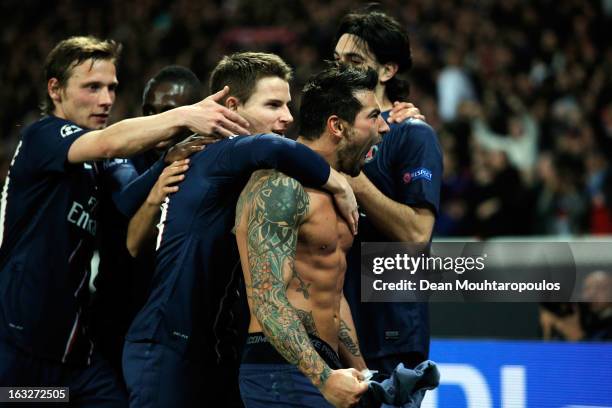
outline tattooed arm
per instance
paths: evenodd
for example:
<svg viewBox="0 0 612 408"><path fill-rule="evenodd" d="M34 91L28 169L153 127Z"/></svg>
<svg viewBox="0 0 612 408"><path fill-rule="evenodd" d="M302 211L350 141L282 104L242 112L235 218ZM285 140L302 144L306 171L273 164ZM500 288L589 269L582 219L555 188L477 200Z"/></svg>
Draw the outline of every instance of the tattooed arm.
<svg viewBox="0 0 612 408"><path fill-rule="evenodd" d="M262 327L264 333L271 343L288 362L295 365L317 386L323 385L332 371L313 348L297 311L289 302L286 295L286 290L293 273L293 266L298 236L298 229L308 211L309 199L301 185L281 173L272 172L246 188L253 188L247 230L247 240L248 256L251 278L251 298L254 309L254 313Z"/></svg>
<svg viewBox="0 0 612 408"><path fill-rule="evenodd" d="M367 368L366 364L362 356L359 348L359 344L356 331L352 317L350 307L343 294L342 295L340 309L340 326L338 336L340 341L339 344L339 354L345 366L354 368L360 371Z"/></svg>
<svg viewBox="0 0 612 408"><path fill-rule="evenodd" d="M247 222L247 241L248 259L251 281L249 289L253 312L269 341L288 362L295 365L321 392L326 399L336 406L350 406L357 403L360 395L367 390L367 384L358 382L362 378L356 370L331 370L313 347L298 312L289 302L286 295L287 286L294 275L294 262L297 244L299 226L305 221L309 208L309 197L300 184L279 172L271 171L259 172L255 173L243 192L237 208L237 218L241 217L242 213L246 206L250 206Z"/></svg>

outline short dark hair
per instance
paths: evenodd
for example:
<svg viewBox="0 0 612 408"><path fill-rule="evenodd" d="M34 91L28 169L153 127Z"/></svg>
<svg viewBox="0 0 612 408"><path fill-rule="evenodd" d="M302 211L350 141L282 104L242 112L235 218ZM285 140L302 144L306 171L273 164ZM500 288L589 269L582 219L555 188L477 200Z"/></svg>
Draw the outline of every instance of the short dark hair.
<svg viewBox="0 0 612 408"><path fill-rule="evenodd" d="M376 72L370 68L365 69L352 67L344 64L334 63L328 63L327 68L311 77L303 88L300 111L300 135L306 139L313 140L318 139L325 129L327 120L331 115L335 115L352 124L358 112L362 109L362 105L355 96L356 92L367 90L374 91L378 80Z"/></svg>
<svg viewBox="0 0 612 408"><path fill-rule="evenodd" d="M121 44L112 40L101 40L92 36L74 36L59 42L49 54L45 62L44 68L44 72L46 83L52 78L56 78L62 87L66 85L72 73L72 69L76 66L89 59L95 60L109 60L116 65L121 52ZM51 114L54 109L54 104L47 91L44 92L46 96L41 105L42 114Z"/></svg>
<svg viewBox="0 0 612 408"><path fill-rule="evenodd" d="M143 100L151 88L156 85L163 83L168 83L183 84L187 86L189 99L189 103L195 103L202 99L203 94L202 83L195 74L189 69L185 67L177 65L171 65L163 68L152 78L146 84L143 94Z"/></svg>
<svg viewBox="0 0 612 408"><path fill-rule="evenodd" d="M398 74L407 73L412 66L412 60L409 37L407 32L397 20L380 11L374 10L370 8L364 10L347 14L341 21L336 34L336 43L343 34L351 34L357 36L366 44L380 64L393 63L398 64ZM409 82L396 76L395 76L386 83L386 91L391 101L404 99L409 95Z"/></svg>
<svg viewBox="0 0 612 408"><path fill-rule="evenodd" d="M229 96L234 96L244 103L251 97L254 91L258 80L267 77L278 77L288 82L292 79L292 70L279 56L270 53L252 52L240 52L228 56L224 56L211 73L209 86L211 94L217 92L226 85L230 87L230 91Z"/></svg>

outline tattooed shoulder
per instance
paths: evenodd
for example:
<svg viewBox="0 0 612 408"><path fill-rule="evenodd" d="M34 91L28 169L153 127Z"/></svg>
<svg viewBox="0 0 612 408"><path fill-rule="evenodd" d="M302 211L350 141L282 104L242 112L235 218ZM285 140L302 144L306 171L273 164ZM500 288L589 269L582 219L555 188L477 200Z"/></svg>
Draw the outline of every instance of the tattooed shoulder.
<svg viewBox="0 0 612 408"><path fill-rule="evenodd" d="M249 180L243 189L239 197L236 207L235 217L235 221L233 231L235 233L237 228L240 223L246 204L252 202L253 197L264 177L268 176L273 170L256 170L251 176Z"/></svg>

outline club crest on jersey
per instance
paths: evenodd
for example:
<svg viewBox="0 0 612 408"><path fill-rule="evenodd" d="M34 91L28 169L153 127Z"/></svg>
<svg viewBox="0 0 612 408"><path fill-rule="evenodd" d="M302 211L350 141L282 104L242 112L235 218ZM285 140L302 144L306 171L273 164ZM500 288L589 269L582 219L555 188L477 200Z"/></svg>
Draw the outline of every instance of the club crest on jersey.
<svg viewBox="0 0 612 408"><path fill-rule="evenodd" d="M62 138L64 138L82 130L83 129L75 125L67 124L63 126L62 126L60 130L60 134Z"/></svg>
<svg viewBox="0 0 612 408"><path fill-rule="evenodd" d="M423 179L431 182L432 176L432 172L428 169L422 167L416 169L412 171L406 172L403 176L403 183L408 184L415 180Z"/></svg>
<svg viewBox="0 0 612 408"><path fill-rule="evenodd" d="M377 145L373 145L370 149L366 155L365 162L366 163L367 163L373 160L378 151L378 147Z"/></svg>

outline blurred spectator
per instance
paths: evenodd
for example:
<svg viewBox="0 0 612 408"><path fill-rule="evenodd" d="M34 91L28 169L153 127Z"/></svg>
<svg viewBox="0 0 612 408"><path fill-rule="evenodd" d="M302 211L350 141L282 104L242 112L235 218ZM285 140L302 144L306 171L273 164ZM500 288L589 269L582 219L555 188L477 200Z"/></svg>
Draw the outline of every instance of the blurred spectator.
<svg viewBox="0 0 612 408"><path fill-rule="evenodd" d="M513 106L513 113L507 117L507 135L498 134L492 131L485 119L481 108L476 104L470 104L464 109L472 119L472 127L475 140L486 149L502 151L506 154L511 165L521 172L525 184L530 184L537 157L539 130L533 118L524 108L516 96L508 96L509 105Z"/></svg>
<svg viewBox="0 0 612 408"><path fill-rule="evenodd" d="M445 122L453 122L456 118L457 110L461 102L473 100L476 98L474 87L468 75L462 66L460 51L455 48L451 48L446 53L446 65L441 71L437 80L437 91L440 117Z"/></svg>
<svg viewBox="0 0 612 408"><path fill-rule="evenodd" d="M589 223L589 232L593 234L607 234L612 233L612 219L611 202L612 198L609 194L612 186L612 170L604 154L600 151L591 151L586 158L586 174L587 178L586 183L587 193L590 200L591 209Z"/></svg>
<svg viewBox="0 0 612 408"><path fill-rule="evenodd" d="M472 229L471 234L483 238L502 235L520 235L528 232L530 219L526 214L525 210L528 203L525 199L525 191L518 172L509 162L506 153L500 150L489 150L475 144L473 154L474 188L469 192L468 197L470 208L470 222Z"/></svg>
<svg viewBox="0 0 612 408"><path fill-rule="evenodd" d="M472 187L472 180L469 170L462 167L456 146L456 139L452 137L449 133L442 133L439 135L443 156L443 175L440 194L441 200L441 206L435 226L434 233L439 236L456 236L467 235L470 233L468 215L468 203L467 198Z"/></svg>
<svg viewBox="0 0 612 408"><path fill-rule="evenodd" d="M540 321L544 339L560 339L572 341L585 340L597 341L612 340L612 274L607 271L593 271L585 278L582 288L582 299L584 303L572 304L543 304L540 310Z"/></svg>
<svg viewBox="0 0 612 408"><path fill-rule="evenodd" d="M536 189L535 228L535 233L543 235L566 235L583 233L586 229L587 219L588 202L582 187L581 177L584 172L581 161L568 155L553 156L549 153L543 153L540 158L538 165L538 177L539 185Z"/></svg>

